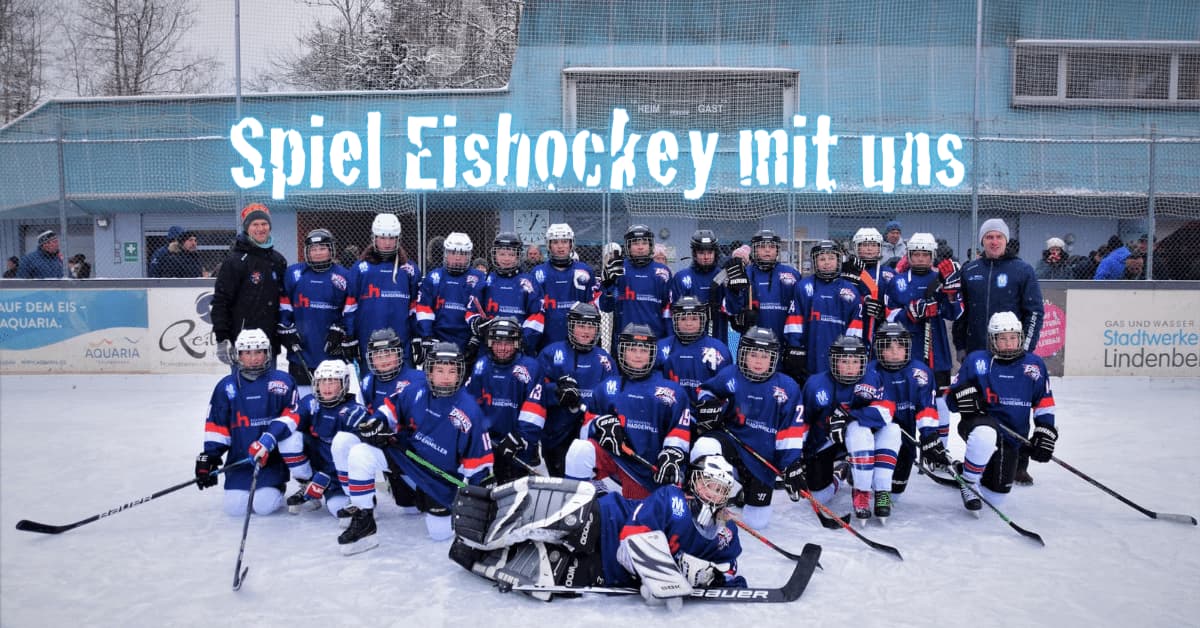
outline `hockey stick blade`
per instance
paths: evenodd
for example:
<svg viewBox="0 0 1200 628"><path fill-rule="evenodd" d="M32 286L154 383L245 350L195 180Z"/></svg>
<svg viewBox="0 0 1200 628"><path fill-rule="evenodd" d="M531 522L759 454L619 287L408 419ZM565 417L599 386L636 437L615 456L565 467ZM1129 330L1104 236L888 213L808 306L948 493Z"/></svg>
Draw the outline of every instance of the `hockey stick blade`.
<svg viewBox="0 0 1200 628"><path fill-rule="evenodd" d="M744 603L786 603L794 601L801 597L815 571L821 552L821 546L813 544L806 544L788 580L782 587L774 588L755 587L739 588L700 588L693 591L689 599L698 601ZM576 593L595 593L615 595L640 595L639 589L628 587L577 587L525 585L512 585L511 590L527 592Z"/></svg>
<svg viewBox="0 0 1200 628"><path fill-rule="evenodd" d="M235 572L234 581L232 587L233 591L239 591L243 583L248 572L248 566L243 567L240 573Z"/></svg>

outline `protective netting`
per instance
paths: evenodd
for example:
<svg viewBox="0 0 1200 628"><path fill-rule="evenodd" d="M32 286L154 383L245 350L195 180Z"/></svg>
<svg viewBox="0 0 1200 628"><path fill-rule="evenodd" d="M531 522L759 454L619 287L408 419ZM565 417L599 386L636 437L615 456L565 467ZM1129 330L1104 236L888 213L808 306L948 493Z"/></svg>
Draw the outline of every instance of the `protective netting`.
<svg viewBox="0 0 1200 628"><path fill-rule="evenodd" d="M687 264L689 235L698 227L713 229L727 249L765 226L786 237L792 261L816 238L846 239L859 227L899 222L904 236L930 230L963 260L976 246L978 224L989 217L1005 217L1025 259L1036 265L1054 238L1063 240L1074 278L1090 276L1089 258L1148 235L1154 278L1200 278L1190 252L1200 246L1200 72L1200 3L1164 0L984 1L979 16L974 2L718 1L285 0L242 2L238 22L230 4L169 0L87 0L63 12L63 30L96 11L126 25L144 5L193 11L166 67L193 62L185 98L184 84L108 82L112 55L47 55L41 78L15 82L22 49L9 42L0 51L3 113L0 147L5 183L0 186L0 240L7 255L28 250L38 230L78 218L110 217L123 235L93 237L98 276L134 276L174 221L198 224L214 252L235 231L237 209L249 201L266 202L276 214L296 216L277 231L286 257L297 261L304 233L317 226L332 229L342 250L365 247L373 214L388 211L401 216L404 246L426 269L438 262L440 238L453 230L468 233L483 259L497 230L516 230L531 244L540 244L547 223L571 222L582 260L598 264L601 247L635 221L652 226L675 268ZM554 130L569 144L585 129L606 142L577 173L571 160L539 170L536 155L543 132ZM469 134L482 136L492 151L504 140L497 121L510 113L513 135L527 134L533 156L524 163L514 141L504 180L498 155L484 156L492 171L482 176L466 155ZM261 180L240 189L232 171L251 175L253 162L231 139L231 128L249 117L261 123L263 135L247 140L258 152ZM624 135L640 134L629 180L615 172L615 108L629 113ZM678 142L673 179L648 158L655 132ZM12 0L4 17L15 41L26 34L34 0ZM331 163L339 133L353 133L361 146L340 149L360 171L354 180ZM135 230L144 251L136 266L107 251ZM374 111L381 159L374 183L367 173ZM422 147L413 145L411 122L422 115L432 120ZM103 42L102 33L79 31L73 41ZM81 95L87 99L54 101L25 114L32 102ZM425 149L419 184L410 157Z"/></svg>

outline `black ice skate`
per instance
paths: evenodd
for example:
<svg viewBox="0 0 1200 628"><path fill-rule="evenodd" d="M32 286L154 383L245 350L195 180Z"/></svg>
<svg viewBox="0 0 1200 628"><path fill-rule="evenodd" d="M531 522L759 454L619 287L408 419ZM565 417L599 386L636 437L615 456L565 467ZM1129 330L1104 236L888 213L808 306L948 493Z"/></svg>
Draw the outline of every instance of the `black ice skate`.
<svg viewBox="0 0 1200 628"><path fill-rule="evenodd" d="M892 505L891 493L885 490L880 490L875 492L874 514L881 524L885 523L887 518L891 515Z"/></svg>
<svg viewBox="0 0 1200 628"><path fill-rule="evenodd" d="M373 514L373 509L361 509L352 507L354 511L350 519L350 525L338 536L338 543L344 555L352 555L372 549L378 546L378 540L376 536L377 529Z"/></svg>
<svg viewBox="0 0 1200 628"><path fill-rule="evenodd" d="M972 483L964 482L960 489L964 507L973 513L977 516L982 507L982 502L980 498L973 489L976 485Z"/></svg>
<svg viewBox="0 0 1200 628"><path fill-rule="evenodd" d="M307 491L309 485L309 481L300 481L298 490L287 498L286 503L289 513L295 515L299 514L303 512L316 510L321 507L321 500L308 498Z"/></svg>

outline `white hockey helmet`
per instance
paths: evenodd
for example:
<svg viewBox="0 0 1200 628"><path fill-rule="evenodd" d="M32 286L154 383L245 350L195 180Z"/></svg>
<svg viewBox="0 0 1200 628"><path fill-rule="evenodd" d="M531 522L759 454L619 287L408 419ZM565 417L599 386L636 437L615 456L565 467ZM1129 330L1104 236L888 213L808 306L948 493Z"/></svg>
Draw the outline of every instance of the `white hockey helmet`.
<svg viewBox="0 0 1200 628"><path fill-rule="evenodd" d="M570 264L573 260L572 256L574 252L574 240L575 234L569 224L565 223L553 223L547 228L546 237L548 248L548 257L553 265L564 268ZM555 254L555 247L551 246L553 242L566 240L571 244L565 256Z"/></svg>
<svg viewBox="0 0 1200 628"><path fill-rule="evenodd" d="M865 227L857 230L852 239L853 244L856 246L865 242L870 242L882 244L883 238L879 231L872 227Z"/></svg>
<svg viewBox="0 0 1200 628"><path fill-rule="evenodd" d="M264 331L259 329L243 329L238 335L234 343L234 355L230 357L238 364L239 373L246 379L252 381L268 370L271 364L271 344L270 340ZM242 363L241 352L265 351L266 357L260 365L247 366Z"/></svg>
<svg viewBox="0 0 1200 628"><path fill-rule="evenodd" d="M907 243L907 249L909 252L914 251L925 251L935 255L938 245L932 233L922 232L912 234Z"/></svg>
<svg viewBox="0 0 1200 628"><path fill-rule="evenodd" d="M399 219L396 215L389 213L380 213L375 216L372 225L372 235L376 237L392 237L399 238L401 235L401 224Z"/></svg>
<svg viewBox="0 0 1200 628"><path fill-rule="evenodd" d="M452 232L446 236L443 245L445 255L444 264L447 270L453 274L460 274L466 271L470 264L473 250L473 244L470 238L467 234L460 232ZM457 262L451 263L449 253L458 253L464 256L461 262Z"/></svg>
<svg viewBox="0 0 1200 628"><path fill-rule="evenodd" d="M989 319L987 328L989 348L996 357L1006 360L1011 360L1020 357L1024 352L1023 342L1019 342L1016 349L999 350L996 340L1000 334L1009 333L1016 333L1019 339L1023 336L1023 327L1021 322L1014 312L1002 311L993 314Z"/></svg>
<svg viewBox="0 0 1200 628"><path fill-rule="evenodd" d="M350 381L350 372L348 364L340 360L326 360L319 363L312 376L313 393L319 404L325 407L333 407L342 402L349 389ZM320 386L321 381L330 379L341 381L341 389L335 394L327 398L322 394Z"/></svg>
<svg viewBox="0 0 1200 628"><path fill-rule="evenodd" d="M709 454L692 461L688 488L690 493L696 498L692 503L693 514L700 527L707 527L713 520L718 512L737 496L743 486L738 482L733 466L720 454Z"/></svg>

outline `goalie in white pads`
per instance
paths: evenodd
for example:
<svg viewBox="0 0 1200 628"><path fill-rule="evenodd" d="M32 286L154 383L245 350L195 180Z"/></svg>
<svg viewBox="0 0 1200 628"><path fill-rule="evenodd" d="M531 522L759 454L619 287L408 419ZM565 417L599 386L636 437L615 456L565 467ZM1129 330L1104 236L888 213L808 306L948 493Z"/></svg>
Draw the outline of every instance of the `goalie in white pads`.
<svg viewBox="0 0 1200 628"><path fill-rule="evenodd" d="M587 482L559 478L527 477L489 490L470 486L459 490L451 517L456 535L450 557L474 573L510 587L515 585L547 602L556 588L639 587L646 601L677 606L697 588L746 587L746 580L735 573L741 548L737 530L725 509L741 488L728 461L716 454L694 460L688 473L687 492L675 485L662 486L643 500L630 500L612 492L596 498L594 486Z"/></svg>

